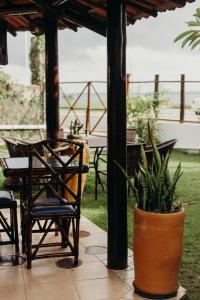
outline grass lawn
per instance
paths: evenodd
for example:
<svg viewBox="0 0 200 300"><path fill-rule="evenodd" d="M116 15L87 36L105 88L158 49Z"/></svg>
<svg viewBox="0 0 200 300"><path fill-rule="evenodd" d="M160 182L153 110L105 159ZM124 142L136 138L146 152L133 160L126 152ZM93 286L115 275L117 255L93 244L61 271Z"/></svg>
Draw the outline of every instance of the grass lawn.
<svg viewBox="0 0 200 300"><path fill-rule="evenodd" d="M170 168L173 174L179 160L182 162L182 170L184 173L177 187L177 191L176 192L177 196L185 206L186 212L185 232L184 239L184 250L180 278L180 283L188 290L189 298L199 300L200 298L200 154L197 155L185 154L179 151L174 151L171 157ZM96 202L94 198L94 171L91 169L88 175L87 183L82 202L82 214L84 215L106 231L107 229L106 193L101 191L99 187L98 199ZM128 204L128 227L129 247L132 248L132 213L134 204L133 199L129 199ZM3 189L3 176L0 171L0 189ZM1 157L5 156L4 148L0 147L0 151ZM191 202L192 204L188 206Z"/></svg>

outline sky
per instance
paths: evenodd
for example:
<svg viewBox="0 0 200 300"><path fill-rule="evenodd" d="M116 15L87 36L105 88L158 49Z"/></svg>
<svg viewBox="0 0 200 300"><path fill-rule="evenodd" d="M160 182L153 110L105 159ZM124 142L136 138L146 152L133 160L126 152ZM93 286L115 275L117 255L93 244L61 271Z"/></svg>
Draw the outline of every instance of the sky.
<svg viewBox="0 0 200 300"><path fill-rule="evenodd" d="M128 26L127 31L127 72L131 74L133 80L152 80L155 74L160 74L160 80L180 80L180 74L185 74L188 80L200 80L200 50L192 51L188 48L181 49L181 43L173 43L174 38L179 34L187 29L186 21L191 20L196 8L200 6L199 0L194 3L188 4L183 8L173 11L165 13L160 13L157 18L150 17L136 22L136 24ZM105 38L86 29L79 29L77 33L67 29L59 32L59 53L60 81L77 81L106 80L106 65L107 61L106 42ZM1 68L12 76L13 80L19 83L28 84L30 79L30 75L28 59L28 50L30 42L30 34L19 33L15 38L9 35L8 39L9 61L9 65Z"/></svg>

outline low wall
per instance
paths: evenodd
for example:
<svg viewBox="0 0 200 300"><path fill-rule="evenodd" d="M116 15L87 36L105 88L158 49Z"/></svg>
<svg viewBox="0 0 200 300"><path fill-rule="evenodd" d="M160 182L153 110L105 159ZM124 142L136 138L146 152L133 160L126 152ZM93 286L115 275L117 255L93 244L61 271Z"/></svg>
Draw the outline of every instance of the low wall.
<svg viewBox="0 0 200 300"><path fill-rule="evenodd" d="M174 148L179 149L183 149L200 150L200 123L180 123L176 122L158 121L157 124L158 131L159 137L161 142L172 139L177 139L177 142Z"/></svg>

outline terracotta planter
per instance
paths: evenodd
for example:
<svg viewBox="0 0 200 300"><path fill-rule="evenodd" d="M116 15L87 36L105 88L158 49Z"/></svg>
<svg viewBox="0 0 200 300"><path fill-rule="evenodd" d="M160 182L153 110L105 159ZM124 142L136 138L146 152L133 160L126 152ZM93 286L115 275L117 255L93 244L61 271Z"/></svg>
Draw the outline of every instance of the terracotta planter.
<svg viewBox="0 0 200 300"><path fill-rule="evenodd" d="M135 272L135 280L134 282L135 292L147 298L160 299L176 296L178 287L179 269L182 255L183 239L184 221L185 213L183 209L176 213L160 214L148 212L135 208L134 213L134 244L133 248Z"/></svg>
<svg viewBox="0 0 200 300"><path fill-rule="evenodd" d="M89 165L89 161L90 155L89 147L86 142L86 141L81 139L81 136L76 136L73 136L73 140L79 141L84 143L83 154L83 164ZM77 193L78 185L78 175L74 175L68 182L67 184L69 188L70 188L72 192ZM87 174L82 174L82 194L84 189L87 177ZM66 190L65 189L64 196L64 197L70 199L73 203L74 201L74 199L72 195ZM74 146L67 150L68 151L64 154L72 155L73 154L75 149L73 148ZM65 175L65 179L66 179L71 175L69 174L67 175Z"/></svg>

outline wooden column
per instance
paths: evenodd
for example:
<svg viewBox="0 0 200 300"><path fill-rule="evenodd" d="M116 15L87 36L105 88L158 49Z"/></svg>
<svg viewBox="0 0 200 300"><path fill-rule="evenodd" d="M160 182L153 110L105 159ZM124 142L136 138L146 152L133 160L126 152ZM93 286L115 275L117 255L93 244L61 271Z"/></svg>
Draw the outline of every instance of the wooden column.
<svg viewBox="0 0 200 300"><path fill-rule="evenodd" d="M181 75L180 90L180 123L184 123L185 107L185 75L183 74Z"/></svg>
<svg viewBox="0 0 200 300"><path fill-rule="evenodd" d="M154 84L154 98L157 99L158 99L159 87L159 75L157 74L155 75Z"/></svg>
<svg viewBox="0 0 200 300"><path fill-rule="evenodd" d="M7 25L5 23L1 22L0 23L0 65L7 65L8 63L8 59L7 42Z"/></svg>
<svg viewBox="0 0 200 300"><path fill-rule="evenodd" d="M57 20L53 19L49 19L47 16L46 20L45 41L45 52L46 74L46 118L47 138L54 139L59 137L59 84L58 63L58 47Z"/></svg>
<svg viewBox="0 0 200 300"><path fill-rule="evenodd" d="M91 81L89 81L88 83L88 87L87 102L86 117L86 126L85 133L86 135L90 134L90 105L91 89Z"/></svg>
<svg viewBox="0 0 200 300"><path fill-rule="evenodd" d="M108 188L107 192L108 210L108 259L107 263L109 268L116 269L124 269L127 265L127 193L126 180L119 169L114 162L115 160L126 170L126 25L125 4L125 0L107 0L107 16L108 20L107 27L107 57L108 61L107 76L108 90L107 105L108 109L107 113L108 133L108 162L107 169L108 173L107 178L107 184Z"/></svg>

